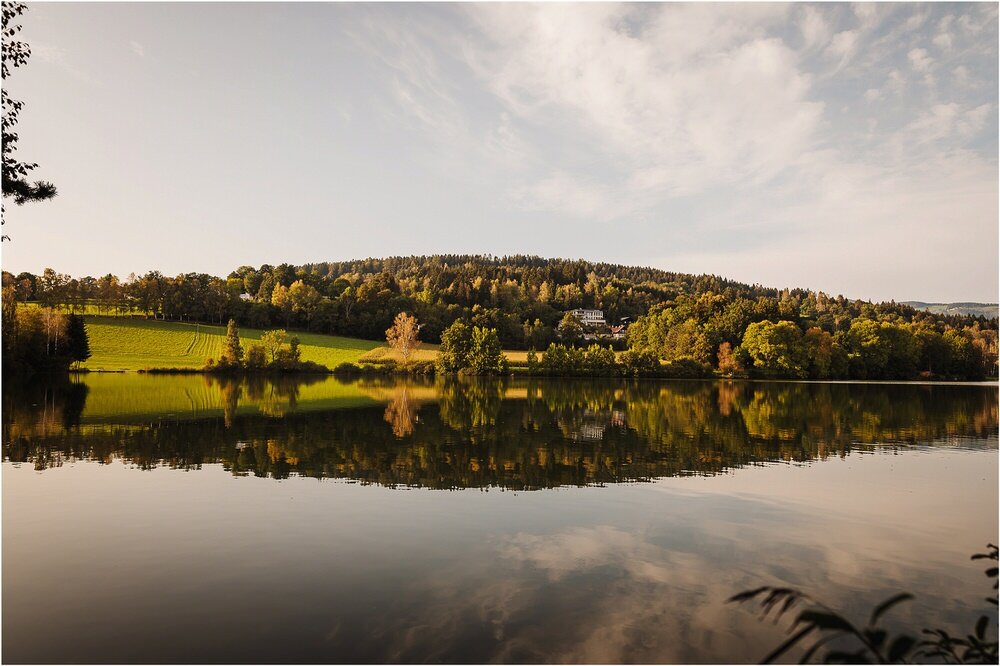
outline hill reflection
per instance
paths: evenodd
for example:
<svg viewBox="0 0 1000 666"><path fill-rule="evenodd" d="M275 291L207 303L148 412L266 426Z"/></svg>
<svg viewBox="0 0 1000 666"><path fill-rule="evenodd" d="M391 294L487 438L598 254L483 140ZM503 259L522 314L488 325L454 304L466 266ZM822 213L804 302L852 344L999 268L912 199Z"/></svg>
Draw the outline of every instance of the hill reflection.
<svg viewBox="0 0 1000 666"><path fill-rule="evenodd" d="M216 463L235 474L279 478L294 476L349 479L363 483L445 489L494 487L521 490L641 481L668 476L721 473L730 469L778 461L804 462L917 444L996 447L998 422L997 389L990 386L819 384L768 382L669 382L458 380L437 383L237 380L202 377L158 377L132 387L133 379L109 378L4 389L3 440L5 460L30 464L40 470L79 460L107 463L119 459L142 470L164 465L185 470Z"/></svg>

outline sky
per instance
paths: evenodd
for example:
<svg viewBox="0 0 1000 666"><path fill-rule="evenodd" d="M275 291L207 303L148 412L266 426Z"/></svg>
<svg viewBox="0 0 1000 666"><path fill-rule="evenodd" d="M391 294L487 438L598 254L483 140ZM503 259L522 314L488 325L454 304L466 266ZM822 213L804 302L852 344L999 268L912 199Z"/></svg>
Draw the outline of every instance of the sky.
<svg viewBox="0 0 1000 666"><path fill-rule="evenodd" d="M40 273L45 266L73 275L205 272L223 276L239 266L435 253L530 254L642 265L877 300L998 301L998 9L996 4L510 4L32 3L22 17L22 38L32 46L32 58L3 84L25 104L18 127L20 159L40 164L34 176L55 182L60 194L50 202L5 207L3 269Z"/></svg>

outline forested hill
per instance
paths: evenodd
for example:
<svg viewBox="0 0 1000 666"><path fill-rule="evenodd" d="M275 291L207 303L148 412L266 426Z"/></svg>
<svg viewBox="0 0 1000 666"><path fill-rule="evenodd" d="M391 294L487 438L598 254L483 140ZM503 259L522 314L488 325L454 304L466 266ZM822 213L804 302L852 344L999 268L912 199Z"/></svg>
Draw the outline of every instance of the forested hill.
<svg viewBox="0 0 1000 666"><path fill-rule="evenodd" d="M555 258L521 255L499 257L476 255L434 255L430 256L401 256L309 264L298 267L308 272L334 278L349 274L368 275L389 272L399 278L429 278L445 285L455 279L473 280L477 277L493 280L516 280L539 286L544 282L561 285L576 283L581 286L586 283L591 273L601 280L615 280L634 285L644 284L661 286L686 293L693 293L710 290L719 292L727 288L750 289L748 285L712 275L697 275L671 272L655 268ZM779 294L777 289L766 290L772 295Z"/></svg>
<svg viewBox="0 0 1000 666"><path fill-rule="evenodd" d="M939 314L953 314L977 316L983 316L989 318L996 318L998 315L998 304L994 303L963 302L955 303L930 303L918 301L907 301L903 303L919 310L923 310Z"/></svg>
<svg viewBox="0 0 1000 666"><path fill-rule="evenodd" d="M994 373L997 318L928 312L900 303L871 303L799 288L780 289L742 283L716 276L676 273L652 268L528 256L433 255L256 267L240 266L224 278L191 272L171 278L156 272L121 279L115 276L72 278L47 268L42 276L3 273L5 292L18 300L73 307L86 304L101 311L140 312L167 318L223 323L230 318L255 328L283 327L379 340L399 312L415 313L421 325L421 339L438 342L444 329L460 318L476 326L496 329L505 348L544 349L552 342L568 340L559 326L568 310L583 307L603 310L608 325L631 320L636 335L629 334L629 346L655 350L665 359L681 354L717 367L720 345L738 349L749 326L764 322L787 322L803 336L813 328L836 337L846 354L861 354L851 346L884 349L902 344L909 359L941 345L934 336L949 336L953 357L966 343L980 349L988 375ZM845 337L859 321L876 322L883 332L863 337L859 328L850 343ZM916 361L903 375L931 369L932 360Z"/></svg>

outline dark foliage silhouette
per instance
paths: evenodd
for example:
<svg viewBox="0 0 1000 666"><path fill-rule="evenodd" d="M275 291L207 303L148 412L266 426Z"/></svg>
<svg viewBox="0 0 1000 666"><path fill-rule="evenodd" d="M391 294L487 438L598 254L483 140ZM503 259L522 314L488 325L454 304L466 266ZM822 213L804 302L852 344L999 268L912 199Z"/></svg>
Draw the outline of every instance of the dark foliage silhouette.
<svg viewBox="0 0 1000 666"><path fill-rule="evenodd" d="M802 607L790 628L791 636L762 659L761 663L772 663L796 647L806 647L798 663L808 663L815 657L822 655L823 663L842 664L846 663L885 664L905 663L994 664L998 663L998 644L994 627L992 641L987 637L991 617L986 614L980 616L971 632L963 637L953 636L941 629L923 629L923 638L904 633L893 635L879 625L879 620L896 605L914 599L910 593L897 593L874 608L866 625L860 626L800 590L784 587L763 586L739 593L728 600L732 603L758 602L761 620L771 617L776 621L797 607ZM987 559L995 562L999 559L997 546L988 543L988 552L972 555L972 560ZM997 582L993 581L994 595L984 600L997 607ZM998 570L995 565L985 571L987 577L996 579ZM805 646L810 637L814 642Z"/></svg>

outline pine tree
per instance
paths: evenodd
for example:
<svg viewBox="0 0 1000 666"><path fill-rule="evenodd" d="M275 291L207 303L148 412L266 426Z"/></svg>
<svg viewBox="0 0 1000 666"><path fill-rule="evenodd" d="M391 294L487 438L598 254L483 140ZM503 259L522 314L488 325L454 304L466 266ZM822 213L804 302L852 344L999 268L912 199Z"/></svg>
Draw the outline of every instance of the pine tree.
<svg viewBox="0 0 1000 666"><path fill-rule="evenodd" d="M224 364L236 366L241 364L243 357L243 351L240 340L237 326L235 321L230 318L227 328L227 335L224 348L220 360Z"/></svg>
<svg viewBox="0 0 1000 666"><path fill-rule="evenodd" d="M89 345L89 341L83 317L75 314L71 314L67 316L66 332L68 353L71 360L78 363L85 361L91 357L91 353Z"/></svg>

